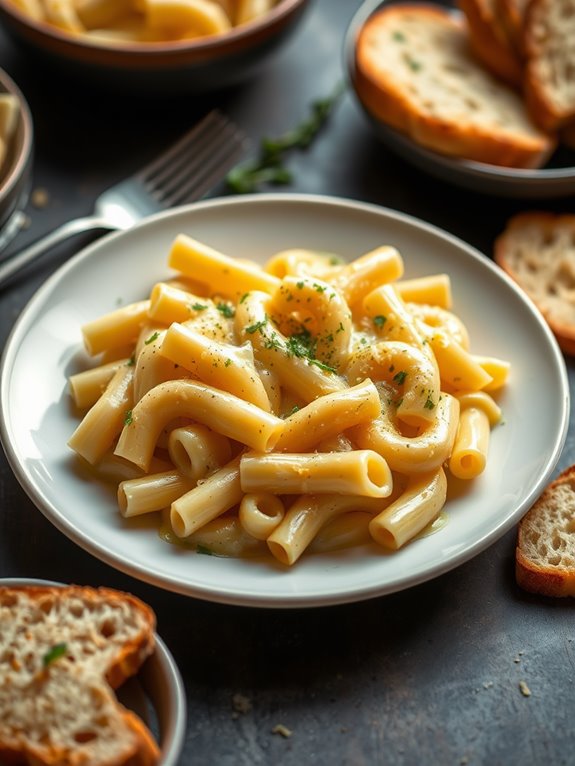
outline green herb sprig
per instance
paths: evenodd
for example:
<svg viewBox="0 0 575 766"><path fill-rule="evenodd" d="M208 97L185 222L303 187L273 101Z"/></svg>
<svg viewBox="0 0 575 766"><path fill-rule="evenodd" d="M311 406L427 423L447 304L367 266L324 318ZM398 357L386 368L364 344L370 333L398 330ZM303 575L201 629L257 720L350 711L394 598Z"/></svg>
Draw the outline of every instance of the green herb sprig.
<svg viewBox="0 0 575 766"><path fill-rule="evenodd" d="M64 642L53 645L44 655L42 660L43 662L43 667L45 668L63 656L64 656L67 650L67 644Z"/></svg>
<svg viewBox="0 0 575 766"><path fill-rule="evenodd" d="M344 84L340 83L328 97L314 101L311 105L311 114L297 126L277 138L265 138L261 141L259 156L252 162L234 167L227 176L226 181L228 188L235 193L249 193L257 191L263 184L289 184L292 180L292 174L284 165L285 155L294 149L305 150L310 146L326 122L345 90Z"/></svg>

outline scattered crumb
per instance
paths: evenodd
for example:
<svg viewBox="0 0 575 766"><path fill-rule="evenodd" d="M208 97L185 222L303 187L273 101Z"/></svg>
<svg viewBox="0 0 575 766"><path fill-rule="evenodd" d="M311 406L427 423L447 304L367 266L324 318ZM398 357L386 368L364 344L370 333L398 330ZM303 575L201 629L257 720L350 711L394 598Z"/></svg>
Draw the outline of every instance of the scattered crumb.
<svg viewBox="0 0 575 766"><path fill-rule="evenodd" d="M513 663L519 663L521 662L521 658L518 656L516 657L515 657L513 661L515 662Z"/></svg>
<svg viewBox="0 0 575 766"><path fill-rule="evenodd" d="M272 730L272 734L278 734L285 738L291 737L293 732L289 728L282 724L277 724Z"/></svg>
<svg viewBox="0 0 575 766"><path fill-rule="evenodd" d="M531 692L526 682L522 680L519 683L519 687L521 692L523 696L527 697L531 696Z"/></svg>
<svg viewBox="0 0 575 766"><path fill-rule="evenodd" d="M491 681L487 681L483 683L483 687L486 689L493 687L494 683Z"/></svg>
<svg viewBox="0 0 575 766"><path fill-rule="evenodd" d="M38 187L31 192L30 200L33 206L40 209L44 208L48 205L50 200L49 195L46 189L41 187Z"/></svg>
<svg viewBox="0 0 575 766"><path fill-rule="evenodd" d="M234 711L237 715L242 714L246 714L252 710L252 704L250 699L244 695L240 693L235 693L232 698L232 706Z"/></svg>

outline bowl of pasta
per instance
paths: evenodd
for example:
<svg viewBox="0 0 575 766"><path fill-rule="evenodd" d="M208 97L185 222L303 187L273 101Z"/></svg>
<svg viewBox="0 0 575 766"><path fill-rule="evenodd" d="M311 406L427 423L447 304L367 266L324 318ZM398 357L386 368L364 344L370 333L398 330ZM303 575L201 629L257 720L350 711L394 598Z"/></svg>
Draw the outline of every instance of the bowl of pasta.
<svg viewBox="0 0 575 766"><path fill-rule="evenodd" d="M33 126L32 117L27 102L20 89L7 73L0 69L0 247L7 243L17 231L20 223L21 210L25 204L29 189L33 157Z"/></svg>
<svg viewBox="0 0 575 766"><path fill-rule="evenodd" d="M310 0L86 0L0 0L0 21L11 36L31 54L57 69L60 75L88 84L113 89L158 96L189 92L206 92L233 85L256 73L266 60L297 27Z"/></svg>
<svg viewBox="0 0 575 766"><path fill-rule="evenodd" d="M515 524L542 490L558 459L566 434L569 404L565 363L549 328L528 299L498 267L463 242L421 221L372 205L320 196L269 194L212 200L159 214L128 231L109 236L78 254L44 285L19 318L3 354L1 387L1 440L16 475L38 508L72 540L109 564L155 585L199 598L237 604L288 607L333 604L373 597L412 586L457 566L488 547ZM38 364L45 371L41 389L29 371Z"/></svg>

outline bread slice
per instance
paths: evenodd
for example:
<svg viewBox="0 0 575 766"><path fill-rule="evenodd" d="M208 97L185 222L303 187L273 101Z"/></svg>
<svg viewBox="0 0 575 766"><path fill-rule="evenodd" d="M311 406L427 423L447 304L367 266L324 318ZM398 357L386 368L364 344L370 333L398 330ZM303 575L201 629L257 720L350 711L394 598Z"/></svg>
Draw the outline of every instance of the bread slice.
<svg viewBox="0 0 575 766"><path fill-rule="evenodd" d="M151 609L133 596L113 590L72 586L60 587L0 587L0 763L28 763L37 766L153 766L159 760L159 749L150 732L137 716L120 705L113 690L137 671L147 656L153 651L155 618Z"/></svg>
<svg viewBox="0 0 575 766"><path fill-rule="evenodd" d="M509 84L519 88L523 78L521 61L507 31L505 24L497 6L497 0L457 0L467 19L471 46L478 59L489 71Z"/></svg>
<svg viewBox="0 0 575 766"><path fill-rule="evenodd" d="M527 7L529 0L496 0L496 10L507 32L507 36L520 58L523 59L523 25Z"/></svg>
<svg viewBox="0 0 575 766"><path fill-rule="evenodd" d="M526 56L526 68L524 85L526 102L533 117L542 128L549 131L558 131L575 120L575 0L533 0L528 4L524 29L524 45Z"/></svg>
<svg viewBox="0 0 575 766"><path fill-rule="evenodd" d="M503 233L496 239L494 247L494 259L528 295L540 310L555 335L562 350L568 354L575 354L575 214L562 215L549 212L526 212L518 214L509 220Z"/></svg>
<svg viewBox="0 0 575 766"><path fill-rule="evenodd" d="M465 22L439 6L406 3L384 7L369 18L359 33L356 45L355 87L359 98L369 112L385 123L402 132L426 148L445 154L502 166L533 168L544 164L557 141L536 127L530 119L520 96L486 72L470 53Z"/></svg>
<svg viewBox="0 0 575 766"><path fill-rule="evenodd" d="M521 587L528 591L554 597L575 596L575 466L571 466L560 474L546 489L519 523L516 551L516 580Z"/></svg>

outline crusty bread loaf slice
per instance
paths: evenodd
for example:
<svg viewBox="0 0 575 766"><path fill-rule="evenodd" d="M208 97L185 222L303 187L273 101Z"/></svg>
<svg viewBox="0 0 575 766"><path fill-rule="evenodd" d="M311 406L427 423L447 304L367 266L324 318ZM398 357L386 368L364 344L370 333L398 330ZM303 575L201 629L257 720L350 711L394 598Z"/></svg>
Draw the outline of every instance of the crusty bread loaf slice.
<svg viewBox="0 0 575 766"><path fill-rule="evenodd" d="M529 0L496 0L496 9L506 30L508 37L521 60L523 57L523 25L527 7Z"/></svg>
<svg viewBox="0 0 575 766"><path fill-rule="evenodd" d="M527 212L518 214L509 220L504 230L494 243L494 260L522 287L542 313L565 353L575 354L575 214L562 215L549 212Z"/></svg>
<svg viewBox="0 0 575 766"><path fill-rule="evenodd" d="M59 587L0 587L0 763L28 763L37 766L152 766L158 762L159 750L149 730L137 716L120 705L113 690L137 671L154 647L155 616L149 607L131 595L105 588L97 589L77 586Z"/></svg>
<svg viewBox="0 0 575 766"><path fill-rule="evenodd" d="M546 489L519 523L516 551L516 580L521 587L528 591L555 597L575 596L575 466L571 466L560 474Z"/></svg>
<svg viewBox="0 0 575 766"><path fill-rule="evenodd" d="M575 0L532 0L527 7L524 29L524 46L526 57L526 69L524 83L526 102L533 117L542 128L549 131L558 131L569 123L575 120Z"/></svg>
<svg viewBox="0 0 575 766"><path fill-rule="evenodd" d="M404 133L425 147L444 154L502 166L533 168L543 164L555 146L556 140L534 126L519 95L485 71L470 53L465 22L439 6L406 3L384 7L369 18L358 34L356 45L355 85L358 96L367 110L385 123Z"/></svg>
<svg viewBox="0 0 575 766"><path fill-rule="evenodd" d="M469 28L469 36L472 49L479 60L489 71L506 82L516 87L521 86L523 77L521 61L507 31L503 18L498 9L496 0L458 0L459 6L466 16Z"/></svg>

